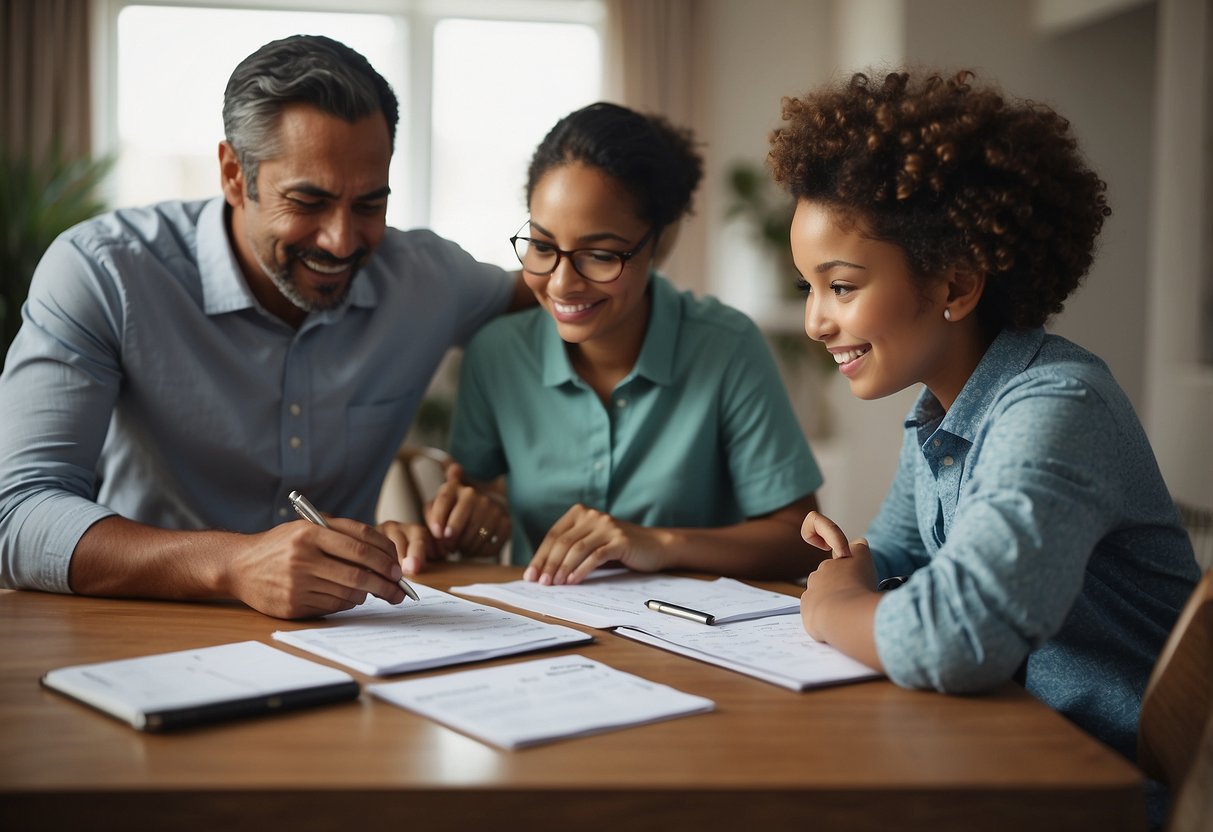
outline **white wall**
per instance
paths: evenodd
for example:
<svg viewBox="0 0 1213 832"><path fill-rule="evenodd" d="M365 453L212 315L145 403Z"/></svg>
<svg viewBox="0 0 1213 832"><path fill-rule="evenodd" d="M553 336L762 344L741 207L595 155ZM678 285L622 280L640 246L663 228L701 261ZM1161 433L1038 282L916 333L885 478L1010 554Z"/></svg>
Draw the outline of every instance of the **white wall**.
<svg viewBox="0 0 1213 832"><path fill-rule="evenodd" d="M1203 277L1205 293L1213 289L1213 204L1213 112L1213 68L1209 51L1213 37L1213 3L1208 0L1160 0L1157 138L1154 154L1156 177L1152 183L1151 256L1149 267L1147 423L1162 469L1175 498L1213 510L1213 365L1197 363L1200 340L1198 332Z"/></svg>
<svg viewBox="0 0 1213 832"><path fill-rule="evenodd" d="M1051 103L1071 121L1093 166L1108 183L1113 215L1105 225L1097 261L1086 282L1050 327L1103 356L1140 412L1158 423L1166 406L1146 408L1147 356L1156 354L1157 328L1166 325L1155 312L1152 328L1146 310L1159 301L1151 271L1162 266L1151 254L1155 176L1154 120L1159 4L1137 0L1005 0L979 4L966 0L705 0L710 61L704 88L711 91L698 132L709 140L707 188L703 207L707 228L706 279L701 287L783 329L796 328L799 315L760 275L771 266L750 242L743 228L722 220L724 169L735 159L764 160L769 130L779 124L779 100L844 72L870 64L915 63L946 67L972 66L999 80L1010 93ZM822 503L849 534L859 535L877 508L894 469L902 419L916 391L873 403L855 401L837 378L825 390L833 434L813 442L827 477ZM1163 465L1169 483L1182 481L1189 492L1205 485L1205 503L1211 502L1213 411L1206 389L1184 404L1189 429L1202 425L1204 440L1195 457L1176 452ZM1206 0L1159 0L1164 7L1199 5ZM1196 304L1181 294L1170 298L1171 307ZM1168 372L1157 359L1150 364L1150 373ZM1194 236L1208 235L1207 218L1202 231L1183 225ZM1162 157L1159 165L1183 164L1174 157ZM1146 421L1155 444L1159 428Z"/></svg>

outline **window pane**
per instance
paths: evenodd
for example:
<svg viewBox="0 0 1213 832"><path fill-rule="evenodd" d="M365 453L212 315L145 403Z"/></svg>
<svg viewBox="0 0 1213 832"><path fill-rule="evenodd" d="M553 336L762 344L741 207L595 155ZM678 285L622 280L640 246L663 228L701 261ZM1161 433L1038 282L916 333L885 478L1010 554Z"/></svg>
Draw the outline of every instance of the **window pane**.
<svg viewBox="0 0 1213 832"><path fill-rule="evenodd" d="M537 144L560 117L599 98L601 69L599 36L594 28L581 24L514 22L475 20L443 20L435 27L434 50L431 204L431 225L438 234L456 241L478 259L516 269L517 262L507 239L527 217L524 191L527 165Z"/></svg>
<svg viewBox="0 0 1213 832"><path fill-rule="evenodd" d="M362 53L389 82L400 100L402 115L408 111L405 77L407 33L402 22L388 16L154 6L129 6L118 15L117 58L117 97L119 158L115 173L114 203L119 206L140 205L166 199L211 197L220 193L217 148L224 136L221 113L224 87L232 71L242 59L270 40L298 33L325 34ZM407 193L407 164L393 162L389 183L396 194ZM388 223L403 223L404 199L389 200ZM398 128L394 159L407 158L407 131Z"/></svg>

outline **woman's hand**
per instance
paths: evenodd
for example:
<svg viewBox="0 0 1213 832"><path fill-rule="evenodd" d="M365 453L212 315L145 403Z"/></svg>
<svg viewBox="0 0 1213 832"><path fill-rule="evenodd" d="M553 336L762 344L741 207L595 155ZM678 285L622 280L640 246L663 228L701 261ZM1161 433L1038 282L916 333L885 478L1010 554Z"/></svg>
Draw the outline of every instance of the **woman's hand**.
<svg viewBox="0 0 1213 832"><path fill-rule="evenodd" d="M404 523L397 521L385 521L377 526L378 530L394 544L402 571L406 574L417 574L423 570L427 561L439 559L438 550L430 533L424 526L413 523Z"/></svg>
<svg viewBox="0 0 1213 832"><path fill-rule="evenodd" d="M576 584L601 565L610 562L618 562L633 570L648 572L659 571L667 566L660 530L647 528L617 519L606 513L578 504L569 509L551 528L537 549L524 574L524 579L547 585Z"/></svg>
<svg viewBox="0 0 1213 832"><path fill-rule="evenodd" d="M802 539L814 547L831 552L832 558L849 557L851 553L850 546L845 535L837 524L829 518L817 511L811 511L805 518L802 524L801 533Z"/></svg>
<svg viewBox="0 0 1213 832"><path fill-rule="evenodd" d="M875 589L877 574L867 541L861 538L850 542L848 547L849 555L836 554L830 559L824 560L808 578L805 591L801 599L801 612L803 625L810 636L819 641L835 643L832 634L845 622L847 614L846 608L858 600L873 607L878 596Z"/></svg>
<svg viewBox="0 0 1213 832"><path fill-rule="evenodd" d="M456 462L448 467L445 481L426 510L426 523L440 552L447 554L458 552L467 557L496 558L510 537L512 525L504 499L463 482L463 469Z"/></svg>

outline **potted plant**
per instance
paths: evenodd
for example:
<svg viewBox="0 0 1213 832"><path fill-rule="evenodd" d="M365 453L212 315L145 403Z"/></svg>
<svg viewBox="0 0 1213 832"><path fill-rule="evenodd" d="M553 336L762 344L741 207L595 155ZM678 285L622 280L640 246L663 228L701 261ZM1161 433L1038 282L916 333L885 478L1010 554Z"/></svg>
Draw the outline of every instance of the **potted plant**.
<svg viewBox="0 0 1213 832"><path fill-rule="evenodd" d="M725 219L738 219L749 225L754 239L769 254L780 296L790 303L802 304L802 299L795 287L795 268L791 258L790 227L795 206L790 197L778 188L761 164L742 161L733 164L728 171L729 202L725 211ZM818 345L810 343L802 331L781 330L765 332L806 432L817 438L827 436L831 430L828 406L825 397L826 385L837 367L833 358Z"/></svg>
<svg viewBox="0 0 1213 832"><path fill-rule="evenodd" d="M50 243L63 231L103 211L105 206L96 195L97 189L112 165L112 158L69 157L56 145L38 157L28 152L16 153L7 148L0 148L0 222L3 238L0 256L0 365L21 323L20 312L35 268Z"/></svg>

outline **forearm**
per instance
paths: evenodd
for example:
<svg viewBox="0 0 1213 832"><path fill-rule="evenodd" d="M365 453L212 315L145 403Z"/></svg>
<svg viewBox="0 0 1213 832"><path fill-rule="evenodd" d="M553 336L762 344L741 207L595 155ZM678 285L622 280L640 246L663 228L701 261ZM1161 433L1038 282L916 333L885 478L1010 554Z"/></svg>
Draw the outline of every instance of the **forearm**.
<svg viewBox="0 0 1213 832"><path fill-rule="evenodd" d="M754 518L732 526L713 528L686 528L657 530L661 544L666 551L669 569L689 569L742 578L777 580L799 579L813 571L821 560L829 554L801 540L800 529L804 517L816 507L816 498L810 495L764 517Z"/></svg>
<svg viewBox="0 0 1213 832"><path fill-rule="evenodd" d="M233 597L227 568L230 557L242 537L234 533L214 531L170 531L141 524L113 515L98 522L86 531L73 552L69 570L69 581L72 591L80 594L173 599L180 600Z"/></svg>

